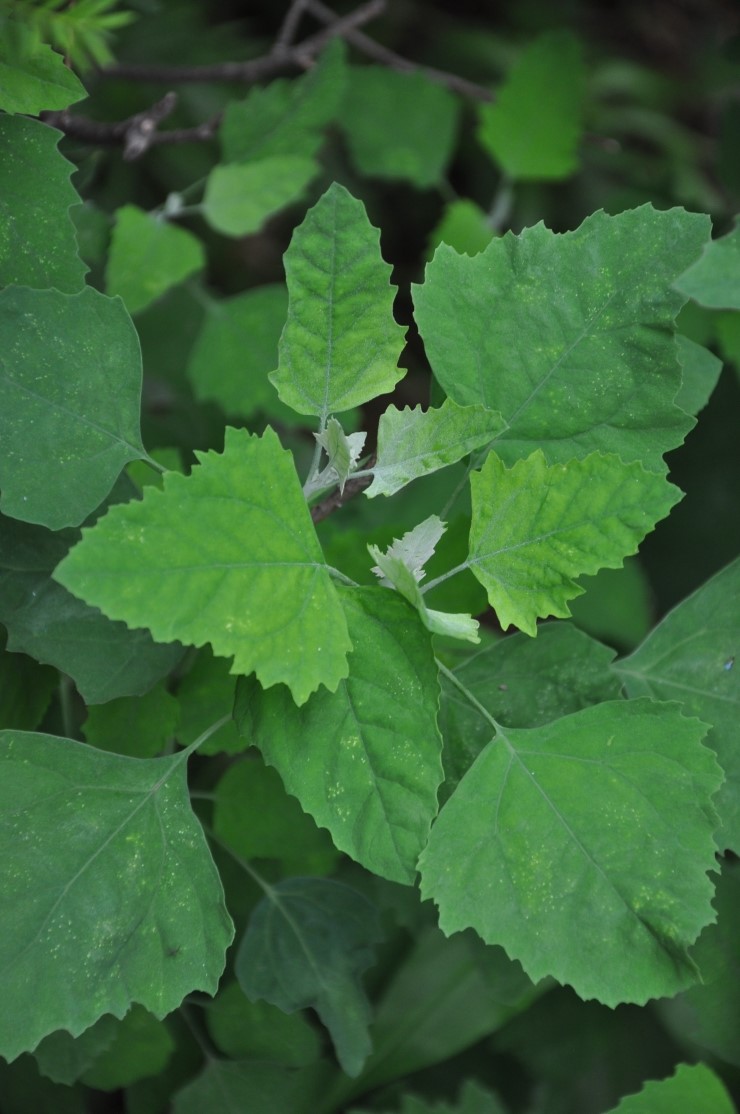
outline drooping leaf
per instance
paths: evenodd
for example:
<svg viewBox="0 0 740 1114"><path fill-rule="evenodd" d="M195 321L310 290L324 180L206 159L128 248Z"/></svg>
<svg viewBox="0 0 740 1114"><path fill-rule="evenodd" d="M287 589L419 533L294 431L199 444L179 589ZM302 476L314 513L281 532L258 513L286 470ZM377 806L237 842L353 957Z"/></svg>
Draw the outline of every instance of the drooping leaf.
<svg viewBox="0 0 740 1114"><path fill-rule="evenodd" d="M740 225L736 225L734 229L724 237L710 242L706 245L702 254L680 277L676 283L678 289L704 306L721 309L740 309Z"/></svg>
<svg viewBox="0 0 740 1114"><path fill-rule="evenodd" d="M171 288L205 266L205 253L201 241L190 232L163 218L146 212L134 205L128 204L117 210L106 274L106 288L109 295L120 295L131 315L139 312Z"/></svg>
<svg viewBox="0 0 740 1114"><path fill-rule="evenodd" d="M8 629L8 649L23 652L39 661L55 666L73 679L80 693L88 704L102 703L121 697L144 694L174 667L184 653L180 644L156 644L147 630L130 630L122 623L112 621L73 596L51 578L53 570L79 536L78 532L70 530L56 533L0 515L0 620Z"/></svg>
<svg viewBox="0 0 740 1114"><path fill-rule="evenodd" d="M73 741L40 734L7 731L0 733L2 820L0 825L2 889L8 901L0 952L2 999L15 1005L0 1018L0 1049L7 1060L35 1047L43 1036L62 1028L77 1036L105 1013L121 1018L135 1000L159 1018L170 1012L194 989L214 993L233 933L219 879L199 825L191 812L185 775L185 754L143 761L107 754Z"/></svg>
<svg viewBox="0 0 740 1114"><path fill-rule="evenodd" d="M7 26L0 42L0 109L7 113L22 113L29 116L35 116L45 110L63 109L86 96L86 91L76 75L65 63L63 56L44 43L26 43L26 49L18 49L19 45L15 37L7 33Z"/></svg>
<svg viewBox="0 0 740 1114"><path fill-rule="evenodd" d="M76 1038L64 1029L50 1034L41 1041L34 1051L34 1057L42 1074L57 1082L70 1085L80 1078L91 1065L111 1044L115 1038L119 1022L111 1015L104 1015Z"/></svg>
<svg viewBox="0 0 740 1114"><path fill-rule="evenodd" d="M718 573L672 610L629 657L620 660L615 667L629 697L649 696L659 700L680 700L689 714L698 716L712 726L706 741L716 753L726 776L715 802L722 823L716 838L721 849L730 848L740 854L740 755L737 743L740 714L740 659L740 636L740 558Z"/></svg>
<svg viewBox="0 0 740 1114"><path fill-rule="evenodd" d="M0 439L3 445L0 466L3 512L28 522L40 523L54 529L78 524L104 500L126 462L146 456L139 432L141 361L136 331L122 304L88 287L73 296L56 291L9 288L0 293Z"/></svg>
<svg viewBox="0 0 740 1114"><path fill-rule="evenodd" d="M295 233L284 259L289 296L288 318L280 341L278 370L270 376L284 402L299 413L321 416L323 425L331 413L346 411L392 389L404 373L396 366L402 342L400 327L394 323L392 310L394 291L390 284L390 268L379 254L379 233L368 221L363 205L335 182L308 214Z"/></svg>
<svg viewBox="0 0 740 1114"><path fill-rule="evenodd" d="M492 441L503 429L505 424L500 414L489 411L478 405L462 407L447 398L440 408L422 411L420 407L399 410L391 406L381 415L378 432L377 464L373 468L374 479L367 491L368 498L379 494L391 495L413 480L456 462L474 450Z"/></svg>
<svg viewBox="0 0 740 1114"><path fill-rule="evenodd" d="M301 197L307 185L317 175L318 165L314 160L294 155L280 155L245 164L219 165L212 170L208 178L202 207L204 216L213 229L229 236L242 236L259 231L267 219Z"/></svg>
<svg viewBox="0 0 740 1114"><path fill-rule="evenodd" d="M226 108L219 133L224 163L242 163L278 156L298 156L310 158L317 154L322 141L322 130L336 114L344 91L346 76L345 56L347 48L338 37L327 45L318 60L305 75L298 78L274 80L267 87L254 87L243 101L231 101Z"/></svg>
<svg viewBox="0 0 740 1114"><path fill-rule="evenodd" d="M165 1070L174 1049L174 1041L166 1023L156 1018L141 1006L134 1005L120 1021L115 1022L116 1032L112 1041L84 1074L83 1081L87 1086L106 1091L113 1091L130 1085L140 1079L151 1077Z"/></svg>
<svg viewBox="0 0 740 1114"><path fill-rule="evenodd" d="M676 340L682 372L682 384L674 402L687 413L695 417L706 405L716 385L722 370L722 361L706 348L677 333Z"/></svg>
<svg viewBox="0 0 740 1114"><path fill-rule="evenodd" d="M282 283L256 288L222 301L210 300L203 325L191 353L186 373L199 399L218 403L227 415L249 417L258 409L268 409L277 395L267 376L278 364L278 342L288 312L287 291Z"/></svg>
<svg viewBox="0 0 740 1114"><path fill-rule="evenodd" d="M173 1114L201 1114L205 1111L237 1112L258 1111L289 1112L293 1114L315 1114L326 1084L326 1078L330 1073L325 1064L310 1065L304 1068L292 1069L281 1064L255 1061L251 1059L231 1061L212 1058L200 1074L177 1093L172 1104Z"/></svg>
<svg viewBox="0 0 740 1114"><path fill-rule="evenodd" d="M294 878L274 886L254 911L236 956L235 971L241 987L250 999L264 999L285 1011L313 1007L330 1033L341 1068L350 1076L357 1076L371 1048L368 1030L371 1009L361 983L361 974L374 962L373 945L382 937L377 908L364 896L344 884L323 879Z"/></svg>
<svg viewBox="0 0 740 1114"><path fill-rule="evenodd" d="M400 73L386 66L350 67L348 87L341 103L339 117L354 164L363 175L388 179L404 179L423 190L440 182L453 151L457 129L458 103L450 92L421 73Z"/></svg>
<svg viewBox="0 0 740 1114"><path fill-rule="evenodd" d="M263 437L250 436L245 430L227 429L224 453L197 453L200 464L188 477L169 472L162 490L147 488L142 500L114 507L94 528L83 531L83 538L56 570L55 579L110 616L132 625L145 625L158 640L178 639L199 646L209 641L217 656L234 656L234 673L256 673L263 686L285 682L299 704L322 684L333 690L347 673L346 656L351 646L342 609L324 560L289 453L282 449L275 433L269 427Z"/></svg>
<svg viewBox="0 0 740 1114"><path fill-rule="evenodd" d="M137 758L149 758L160 754L174 735L179 715L178 701L160 683L141 696L121 697L90 708L83 727L85 741L98 749Z"/></svg>
<svg viewBox="0 0 740 1114"><path fill-rule="evenodd" d="M264 1001L251 1002L235 981L220 989L216 998L204 1015L209 1033L219 1049L232 1059L265 1060L293 1067L302 1067L317 1061L322 1050L318 1032L309 1022L306 1015L296 1012L289 1014Z"/></svg>
<svg viewBox="0 0 740 1114"><path fill-rule="evenodd" d="M714 868L716 815L710 803L723 778L711 752L700 744L707 725L681 716L679 706L640 701L605 702L532 729L503 728L491 720L491 739L443 807L421 859L422 897L432 897L440 909L440 925L447 934L471 926L489 943L501 944L535 981L548 974L572 986L582 998L596 998L609 1006L675 994L697 980L697 969L687 950L713 918L712 887L706 873Z"/></svg>
<svg viewBox="0 0 740 1114"><path fill-rule="evenodd" d="M451 669L452 676L441 674L442 698L440 724L444 741L443 760L445 771L444 798L448 797L491 737L491 717L507 727L526 728L539 726L586 707L619 697L620 685L610 666L615 655L614 651L590 638L568 623L558 622L541 625L536 640L519 633L476 651ZM475 698L476 704L462 694L454 681L459 682Z"/></svg>
<svg viewBox="0 0 740 1114"><path fill-rule="evenodd" d="M55 287L66 293L74 293L83 287L86 268L78 255L74 226L69 214L70 206L79 204L79 198L69 180L75 167L56 150L61 134L37 121L20 117L0 116L0 287L15 284L37 288Z"/></svg>
<svg viewBox="0 0 740 1114"><path fill-rule="evenodd" d="M462 406L477 403L501 412L508 426L497 442L497 452L509 463L540 447L549 461L565 461L598 450L617 453L624 461L640 460L653 471L662 468L662 454L681 443L693 421L674 403L681 381L675 346L669 330L683 300L670 285L698 254L709 232L708 218L675 209L661 213L647 206L612 217L596 212L575 231L557 236L541 225L493 241L484 252L470 259L441 244L428 268L425 284L414 288L416 316L435 375L449 397Z"/></svg>
<svg viewBox="0 0 740 1114"><path fill-rule="evenodd" d="M648 1081L640 1093L624 1097L611 1114L699 1114L734 1114L735 1108L724 1085L716 1074L704 1064L680 1064L672 1077L659 1081Z"/></svg>
<svg viewBox="0 0 740 1114"><path fill-rule="evenodd" d="M483 147L512 179L562 179L573 173L578 167L577 149L581 139L583 106L586 91L585 72L580 44L570 31L557 31L543 34L524 50L508 77L497 89L495 102L479 106L478 137Z"/></svg>
<svg viewBox="0 0 740 1114"><path fill-rule="evenodd" d="M471 474L473 513L471 528L469 566L483 585L504 629L513 624L534 636L537 617L568 617L567 601L583 592L573 578L606 567L618 567L625 557L635 552L642 539L682 496L661 474L646 472L638 462L627 464L615 457L595 453L584 459L548 466L540 451L508 468L493 452L488 456L480 472Z"/></svg>
<svg viewBox="0 0 740 1114"><path fill-rule="evenodd" d="M229 661L214 656L207 644L200 649L192 667L181 681L176 696L180 706L178 737L184 747L195 741L207 727L225 716L230 716L234 703L236 678L229 672ZM222 752L237 753L245 749L245 744L232 721L228 720L199 747L199 755L210 755Z"/></svg>
<svg viewBox="0 0 740 1114"><path fill-rule="evenodd" d="M392 593L373 589L341 589L341 598L355 650L349 657L349 675L333 694L319 692L299 710L281 687L262 693L249 681L239 683L234 716L245 738L259 747L268 762L277 768L286 787L319 824L329 829L335 845L375 873L402 883L413 883L417 857L424 846L437 808L436 792L441 779L441 740L436 722L439 688L430 641L406 603Z"/></svg>

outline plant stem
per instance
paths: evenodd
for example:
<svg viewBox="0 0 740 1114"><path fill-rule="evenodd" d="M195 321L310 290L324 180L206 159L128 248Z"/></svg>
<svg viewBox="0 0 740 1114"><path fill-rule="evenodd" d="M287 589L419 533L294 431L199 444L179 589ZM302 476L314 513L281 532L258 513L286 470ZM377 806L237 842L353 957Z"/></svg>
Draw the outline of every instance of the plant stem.
<svg viewBox="0 0 740 1114"><path fill-rule="evenodd" d="M450 669L442 663L439 659L435 657L435 661L441 674L445 676L449 681L482 716L492 727L497 735L500 730L500 726L488 711Z"/></svg>
<svg viewBox="0 0 740 1114"><path fill-rule="evenodd" d="M467 560L457 566L429 582L419 589L424 594L449 579L461 572L469 568L469 561Z"/></svg>

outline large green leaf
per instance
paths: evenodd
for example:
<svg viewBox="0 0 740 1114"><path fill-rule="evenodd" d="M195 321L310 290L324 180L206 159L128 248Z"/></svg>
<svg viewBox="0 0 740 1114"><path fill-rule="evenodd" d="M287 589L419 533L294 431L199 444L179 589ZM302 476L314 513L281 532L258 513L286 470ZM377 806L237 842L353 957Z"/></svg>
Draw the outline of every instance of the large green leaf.
<svg viewBox="0 0 740 1114"><path fill-rule="evenodd" d="M299 413L321 416L323 426L330 413L346 411L392 389L403 373L396 365L402 342L400 328L393 319L394 290L389 283L391 267L384 262L379 252L379 233L369 222L363 205L335 182L308 214L296 231L284 259L289 295L288 317L280 342L278 370L271 376L283 401Z"/></svg>
<svg viewBox="0 0 740 1114"><path fill-rule="evenodd" d="M312 1006L330 1032L341 1067L348 1075L357 1076L371 1048L368 1030L370 1007L360 981L361 974L374 961L373 946L381 937L381 928L376 907L360 893L343 884L323 879L299 878L286 880L269 890L252 915L236 956L235 969L241 987L250 999L265 999L287 1012Z"/></svg>
<svg viewBox="0 0 740 1114"><path fill-rule="evenodd" d="M3 37L0 41L0 110L7 113L22 113L33 117L44 110L62 109L86 96L85 89L74 72L66 65L64 58L45 43L32 43L29 36L20 37L11 33L6 23L3 28Z"/></svg>
<svg viewBox="0 0 740 1114"><path fill-rule="evenodd" d="M73 296L56 291L9 288L0 293L0 439L3 445L0 466L3 512L29 522L40 523L54 529L78 524L103 501L126 462L146 456L139 430L141 379L141 357L135 329L122 304L88 287Z"/></svg>
<svg viewBox="0 0 740 1114"><path fill-rule="evenodd" d="M740 309L740 225L737 226L727 235L706 245L702 254L680 277L676 283L678 289L701 304L713 308Z"/></svg>
<svg viewBox="0 0 740 1114"><path fill-rule="evenodd" d="M422 189L434 186L441 180L453 152L456 136L459 103L449 91L420 73L401 73L386 66L366 66L350 68L348 88L342 100L339 117L354 164L363 175L388 179L403 179Z"/></svg>
<svg viewBox="0 0 740 1114"><path fill-rule="evenodd" d="M54 573L60 583L110 616L134 626L145 625L159 641L176 639L199 646L210 642L216 655L234 656L233 673L256 673L263 686L286 683L299 704L322 684L333 690L347 673L346 654L351 648L345 618L310 519L289 452L282 449L276 434L269 428L261 438L236 429L227 429L224 453L197 453L200 463L188 478L172 472L165 477L163 491L149 486L141 501L113 507L97 525L83 532L83 538Z"/></svg>
<svg viewBox="0 0 740 1114"><path fill-rule="evenodd" d="M581 138L583 105L586 90L585 71L579 41L568 31L555 31L541 36L525 49L507 78L497 89L495 102L479 106L478 138L483 146L511 179L558 179L567 177L578 168L577 149Z"/></svg>
<svg viewBox="0 0 740 1114"><path fill-rule="evenodd" d="M134 314L143 309L173 286L203 268L205 264L205 252L201 241L190 232L172 223L163 217L150 214L134 205L126 205L117 210L106 274L106 288L109 294L121 296L130 313Z"/></svg>
<svg viewBox="0 0 740 1114"><path fill-rule="evenodd" d="M43 528L0 516L0 619L8 628L8 649L23 651L39 661L55 666L73 679L80 693L88 704L102 703L121 697L142 694L173 669L184 652L179 644L162 645L154 642L147 630L130 630L122 623L112 621L73 596L51 578L53 570L79 536L77 531L51 532Z"/></svg>
<svg viewBox="0 0 740 1114"><path fill-rule="evenodd" d="M219 132L224 163L239 163L283 155L310 157L316 154L322 142L322 130L334 117L343 94L346 76L345 63L346 47L340 39L334 39L324 50L318 60L304 76L272 81L267 87L254 87L244 101L232 101L227 105Z"/></svg>
<svg viewBox="0 0 740 1114"><path fill-rule="evenodd" d="M494 439L502 430L505 424L500 414L487 410L481 406L461 407L448 398L440 408L422 411L420 407L399 410L391 406L381 415L378 432L377 463L373 470L373 481L367 492L368 498L379 494L391 495L411 481L455 462Z"/></svg>
<svg viewBox="0 0 740 1114"><path fill-rule="evenodd" d="M508 468L493 452L488 456L480 472L471 474L473 511L468 565L484 587L504 629L513 623L534 636L538 617L570 615L566 602L583 592L573 578L606 567L619 567L625 557L635 552L641 540L682 496L661 474L646 472L637 461L626 465L618 458L595 453L584 459L548 466L540 451Z"/></svg>
<svg viewBox="0 0 740 1114"><path fill-rule="evenodd" d="M61 134L37 121L20 117L0 116L0 287L13 283L36 288L54 287L70 294L83 288L86 268L78 255L75 229L69 214L69 207L79 203L79 198L69 180L74 168L56 149Z"/></svg>
<svg viewBox="0 0 740 1114"><path fill-rule="evenodd" d="M735 1114L735 1108L724 1085L716 1074L704 1064L680 1064L672 1077L659 1081L649 1081L639 1093L625 1097L611 1114L700 1114Z"/></svg>
<svg viewBox="0 0 740 1114"><path fill-rule="evenodd" d="M189 803L184 751L172 757L141 761L108 754L73 741L40 734L7 731L0 733L0 817L0 870L7 907L0 951L0 987L6 1007L0 1020L0 1050L8 1060L35 1047L42 1037L63 1027L76 1036L107 1012L121 1018L136 1001L161 1018L179 1005L185 995L195 990L215 991L233 931L217 873Z"/></svg>
<svg viewBox="0 0 740 1114"><path fill-rule="evenodd" d="M245 738L259 747L268 762L278 769L287 789L315 819L318 824L329 829L336 846L379 875L404 883L414 882L416 861L426 842L437 807L436 791L442 777L441 740L436 722L439 688L430 640L406 602L390 591L363 589L341 589L341 598L355 650L349 657L349 675L334 693L319 692L298 710L284 689L278 688L262 693L253 682L240 680L234 715Z"/></svg>
<svg viewBox="0 0 740 1114"><path fill-rule="evenodd" d="M257 232L270 217L301 197L307 185L317 174L318 166L314 160L294 155L279 155L247 164L221 165L215 167L208 177L202 208L203 214L211 227L228 236L240 236Z"/></svg>
<svg viewBox="0 0 740 1114"><path fill-rule="evenodd" d="M740 853L740 749L738 745L740 716L740 661L735 664L740 626L740 562L739 558L708 581L667 615L631 656L619 661L615 667L630 697L649 696L659 700L681 700L687 712L698 716L712 726L706 741L715 751L727 777L715 802L722 824L717 836L719 846Z"/></svg>
<svg viewBox="0 0 740 1114"><path fill-rule="evenodd" d="M556 236L541 224L492 242L485 251L471 259L442 244L427 268L426 284L415 287L416 318L436 377L448 395L461 405L479 403L501 412L508 424L496 451L509 462L541 447L549 461L562 461L597 450L615 452L626 461L638 459L654 470L662 468L662 454L681 443L693 422L674 402L682 381L670 327L684 299L670 285L697 256L709 232L708 218L676 209L658 213L649 205L611 217L601 212L589 217L576 231Z"/></svg>
<svg viewBox="0 0 740 1114"><path fill-rule="evenodd" d="M697 981L697 969L687 952L703 928L714 919L708 871L714 869L716 816L710 802L723 778L711 752L700 744L707 726L681 715L678 706L641 701L605 702L532 729L503 728L491 718L491 739L443 808L420 861L423 897L432 897L440 908L440 925L447 934L471 926L489 943L501 943L535 981L550 974L586 998L594 997L608 1005L674 994Z"/></svg>

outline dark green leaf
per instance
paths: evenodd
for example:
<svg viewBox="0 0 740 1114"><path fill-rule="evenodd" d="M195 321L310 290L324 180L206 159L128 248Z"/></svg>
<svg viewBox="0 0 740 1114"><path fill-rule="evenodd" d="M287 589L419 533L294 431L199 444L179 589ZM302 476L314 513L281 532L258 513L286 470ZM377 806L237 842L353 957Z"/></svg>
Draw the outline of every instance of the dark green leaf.
<svg viewBox="0 0 740 1114"><path fill-rule="evenodd" d="M676 282L677 288L703 305L714 308L740 309L740 225L736 225L731 233L706 245L700 258L693 263Z"/></svg>
<svg viewBox="0 0 740 1114"><path fill-rule="evenodd" d="M64 1029L50 1034L41 1041L34 1052L34 1057L42 1073L53 1081L69 1085L78 1080L98 1057L108 1048L115 1038L119 1023L112 1015L104 1015L76 1038Z"/></svg>
<svg viewBox="0 0 740 1114"><path fill-rule="evenodd" d="M153 757L161 753L175 734L179 713L178 701L160 683L143 695L123 697L90 708L83 729L86 741L98 749L139 758Z"/></svg>
<svg viewBox="0 0 740 1114"><path fill-rule="evenodd" d="M689 414L695 416L702 410L707 403L716 385L722 370L722 361L706 348L679 334L676 338L679 358L682 370L682 384L675 400L676 404Z"/></svg>
<svg viewBox="0 0 740 1114"><path fill-rule="evenodd" d="M23 654L0 649L0 728L14 728L22 730L33 730L38 727L48 707L52 693L59 681L57 672L42 665ZM4 632L0 628L0 648L5 644ZM0 585L4 571L0 567ZM0 600L2 599L2 587L0 587Z"/></svg>
<svg viewBox="0 0 740 1114"><path fill-rule="evenodd" d="M140 1079L154 1076L165 1069L174 1047L173 1039L166 1024L154 1017L140 1006L134 1005L122 1019L116 1023L116 1032L113 1040L84 1075L83 1081L86 1085L100 1090L111 1091L130 1085Z"/></svg>
<svg viewBox="0 0 740 1114"><path fill-rule="evenodd" d="M215 657L207 644L199 650L193 666L181 681L177 694L180 710L178 737L183 746L190 745L209 726L225 716L230 716L234 703L236 679L229 671L229 661ZM241 738L234 723L230 719L199 747L199 754L237 753L245 749L246 744Z"/></svg>
<svg viewBox="0 0 740 1114"><path fill-rule="evenodd" d="M326 1084L326 1079L331 1073L323 1063L299 1069L291 1069L282 1065L249 1060L232 1062L212 1059L202 1073L177 1093L173 1105L173 1114L202 1114L206 1111L219 1111L223 1114L257 1114L262 1111L266 1114L315 1114Z"/></svg>
<svg viewBox="0 0 740 1114"><path fill-rule="evenodd" d="M321 1045L318 1032L301 1012L286 1014L277 1007L263 1001L251 1002L235 981L220 989L216 998L206 1012L205 1018L209 1033L219 1049L232 1059L262 1060L294 1067L302 1067L314 1062L320 1057Z"/></svg>

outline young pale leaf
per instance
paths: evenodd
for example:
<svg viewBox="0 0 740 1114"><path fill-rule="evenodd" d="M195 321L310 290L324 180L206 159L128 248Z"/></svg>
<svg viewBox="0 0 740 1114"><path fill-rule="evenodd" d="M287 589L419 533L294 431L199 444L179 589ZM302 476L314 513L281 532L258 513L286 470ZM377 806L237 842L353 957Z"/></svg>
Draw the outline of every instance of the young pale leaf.
<svg viewBox="0 0 740 1114"><path fill-rule="evenodd" d="M321 879L294 878L275 885L254 911L236 956L235 971L241 987L250 999L264 999L287 1012L312 1006L331 1035L339 1063L348 1075L356 1077L371 1049L368 1027L371 1010L359 977L374 962L373 945L383 937L377 909L365 896L341 883Z"/></svg>
<svg viewBox="0 0 740 1114"><path fill-rule="evenodd" d="M566 602L583 592L573 578L606 567L618 567L626 556L634 553L644 537L682 496L661 474L646 471L639 463L625 464L616 457L595 453L584 459L548 466L541 451L507 469L495 453L488 456L480 472L471 474L473 513L470 537L469 566L484 587L504 629L513 624L534 636L538 617L570 615Z"/></svg>
<svg viewBox="0 0 740 1114"><path fill-rule="evenodd" d="M86 97L86 91L76 75L65 63L64 58L45 43L26 43L27 49L18 49L19 45L9 33L6 25L3 30L4 35L0 42L0 110L9 113L20 113L30 116L36 116L44 110L62 109Z"/></svg>
<svg viewBox="0 0 740 1114"><path fill-rule="evenodd" d="M402 539L395 539L383 556L387 558L396 559L404 564L413 575L414 579L419 582L425 577L424 567L434 553L435 549L446 529L446 525L437 515L432 515L403 535ZM382 581L387 587L393 583L392 579L388 578ZM382 574L382 569L378 567L371 570L379 576ZM372 554L376 547L369 547Z"/></svg>
<svg viewBox="0 0 740 1114"><path fill-rule="evenodd" d="M239 682L234 714L245 739L259 747L267 761L278 769L287 789L315 819L318 824L329 829L335 845L378 875L403 883L413 883L418 856L426 842L437 807L437 789L442 777L441 740L436 722L439 686L430 640L405 602L392 592L365 589L341 589L341 597L355 649L349 658L349 675L334 694L319 692L298 710L285 690L278 688L262 693L252 681Z"/></svg>
<svg viewBox="0 0 740 1114"><path fill-rule="evenodd" d="M659 1081L649 1081L639 1093L625 1097L612 1112L612 1114L699 1114L734 1114L735 1108L724 1085L716 1074L704 1064L680 1064L672 1077Z"/></svg>
<svg viewBox="0 0 740 1114"><path fill-rule="evenodd" d="M140 437L141 358L136 331L122 304L88 287L75 295L17 287L0 292L0 398L0 479L3 512L25 521L43 524L52 529L78 524L104 501L125 463L146 456Z"/></svg>
<svg viewBox="0 0 740 1114"><path fill-rule="evenodd" d="M316 440L328 457L328 462L325 468L304 486L304 493L307 497L327 486L338 484L341 492L352 471L356 469L367 435L361 431L346 436L340 422L331 417L324 432L315 434Z"/></svg>
<svg viewBox="0 0 740 1114"><path fill-rule="evenodd" d="M578 167L577 150L581 138L586 76L579 41L568 30L544 34L525 50L504 83L498 88L495 103L480 105L478 137L482 145L511 179L561 179L572 174Z"/></svg>
<svg viewBox="0 0 740 1114"><path fill-rule="evenodd" d="M393 320L394 289L390 286L390 268L379 254L379 233L367 220L364 205L335 182L308 214L296 231L284 258L289 295L289 314L280 342L278 370L270 376L284 402L299 413L321 416L323 425L331 413L346 411L392 389L404 373L397 366L402 330Z"/></svg>
<svg viewBox="0 0 740 1114"><path fill-rule="evenodd" d="M706 348L683 335L677 334L675 338L682 372L682 383L674 402L688 414L695 416L704 408L713 392L722 370L723 365L721 360Z"/></svg>
<svg viewBox="0 0 740 1114"><path fill-rule="evenodd" d="M0 287L15 284L44 289L52 286L66 293L74 293L82 289L87 268L78 256L75 229L68 210L80 200L69 179L75 167L56 150L61 134L37 121L18 117L0 116Z"/></svg>
<svg viewBox="0 0 740 1114"><path fill-rule="evenodd" d="M541 225L493 241L485 251L471 259L442 244L428 266L425 285L415 287L416 316L435 375L449 397L463 406L476 403L501 412L508 425L496 444L499 454L510 463L541 447L550 463L584 456L595 450L617 453L625 461L640 460L651 470L663 469L662 454L681 443L693 422L674 402L682 381L670 328L684 300L670 285L697 256L709 233L709 218L675 209L659 213L648 205L614 216L596 212L575 231L557 236Z"/></svg>
<svg viewBox="0 0 740 1114"><path fill-rule="evenodd" d="M153 216L134 205L127 205L117 210L106 274L106 290L111 295L120 295L131 315L139 312L171 288L205 266L205 253L201 241L190 232L160 217Z"/></svg>
<svg viewBox="0 0 740 1114"><path fill-rule="evenodd" d="M740 309L740 223L729 234L706 245L702 254L680 277L675 285L683 293L703 305L711 308Z"/></svg>
<svg viewBox="0 0 740 1114"><path fill-rule="evenodd" d="M243 102L232 101L226 107L219 135L225 163L242 163L278 156L297 156L311 158L317 153L322 141L322 130L334 117L341 101L346 79L345 44L337 38L328 44L317 61L305 75L297 78L275 80L265 87L254 87Z"/></svg>
<svg viewBox="0 0 740 1114"><path fill-rule="evenodd" d="M432 897L440 909L440 925L447 934L471 926L489 943L501 944L535 981L548 974L572 986L582 998L596 998L609 1006L675 994L697 980L697 970L687 951L714 916L708 872L715 867L715 816L711 801L723 778L711 752L700 744L707 726L681 715L679 706L642 701L605 702L533 729L502 728L491 721L491 739L442 810L420 861L423 897Z"/></svg>
<svg viewBox="0 0 740 1114"><path fill-rule="evenodd" d="M717 754L727 777L715 801L722 825L716 839L720 847L740 853L740 754L737 742L738 723L740 719L740 659L740 638L740 562L740 558L717 574L669 613L630 656L619 661L615 667L630 697L649 696L659 700L680 700L686 710L712 725L707 741Z"/></svg>
<svg viewBox="0 0 740 1114"><path fill-rule="evenodd" d="M314 160L292 155L282 155L243 165L216 166L208 177L203 204L203 215L214 229L228 236L242 236L257 232L270 217L301 197L307 185L318 173L318 165Z"/></svg>
<svg viewBox="0 0 740 1114"><path fill-rule="evenodd" d="M412 480L452 464L491 441L504 430L505 424L501 415L478 405L461 407L450 399L446 399L440 408L422 411L420 407L399 410L391 406L381 415L378 433L377 463L373 469L374 479L366 493L368 497L393 494Z"/></svg>
<svg viewBox="0 0 740 1114"><path fill-rule="evenodd" d="M107 754L73 741L40 734L0 732L1 779L0 871L7 908L0 950L0 988L4 1001L14 1005L0 1020L0 1051L9 1060L36 1046L43 1036L62 1028L77 1036L106 1012L122 1018L133 1002L139 1002L161 1019L194 990L215 991L233 933L220 882L201 829L190 808L183 751L172 757L141 761Z"/></svg>
<svg viewBox="0 0 740 1114"><path fill-rule="evenodd" d="M145 693L174 667L183 655L180 644L162 645L154 642L147 630L130 630L122 623L116 623L76 598L50 578L53 570L79 536L77 531L51 532L42 527L32 526L0 515L0 620L8 629L8 649L27 653L39 661L55 666L73 679L79 692L88 704L103 703L117 698Z"/></svg>
<svg viewBox="0 0 740 1114"><path fill-rule="evenodd" d="M333 691L347 673L346 654L351 648L344 615L320 548L289 452L285 451L269 426L262 437L250 436L245 430L227 429L224 453L197 453L200 464L188 477L168 472L162 491L149 487L140 501L113 507L97 525L89 530L56 570L55 578L71 591L111 616L132 625L144 625L161 641L176 639L199 646L210 642L217 656L234 656L233 673L256 673L264 687L281 682L288 685L297 703L302 703L322 684Z"/></svg>

